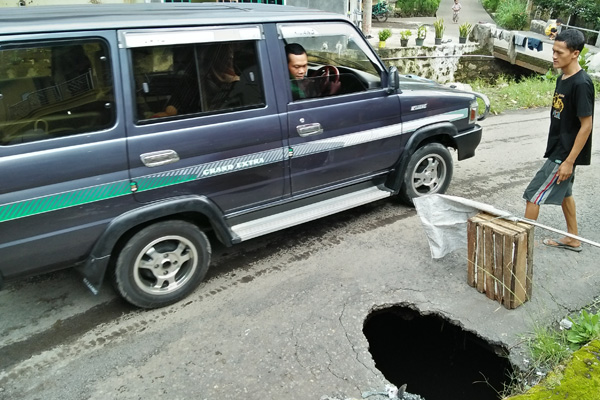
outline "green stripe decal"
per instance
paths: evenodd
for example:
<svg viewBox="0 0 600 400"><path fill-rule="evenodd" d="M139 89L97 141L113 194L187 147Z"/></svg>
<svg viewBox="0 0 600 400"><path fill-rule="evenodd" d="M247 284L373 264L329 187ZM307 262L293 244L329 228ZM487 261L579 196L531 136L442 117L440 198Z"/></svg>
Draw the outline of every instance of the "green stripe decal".
<svg viewBox="0 0 600 400"><path fill-rule="evenodd" d="M0 205L0 223L33 215L40 214L118 197L131 194L131 186L129 181L119 181L97 186L31 199L9 204ZM142 177L136 182L138 186L137 191L146 191L174 185L198 179L198 175L194 174L176 175L171 172L166 175L151 175L146 177Z"/></svg>
<svg viewBox="0 0 600 400"><path fill-rule="evenodd" d="M39 198L25 200L20 202L2 205L0 207L0 222L2 222L71 207L122 196L132 193L131 192L129 181L119 181L100 186L81 189L73 191L56 194Z"/></svg>
<svg viewBox="0 0 600 400"><path fill-rule="evenodd" d="M145 177L141 178L136 181L138 186L138 192L151 190L159 188L187 182L195 180L198 178L196 174L192 174L194 175L168 176L163 177L157 176L153 176Z"/></svg>
<svg viewBox="0 0 600 400"><path fill-rule="evenodd" d="M0 205L0 223L33 215L40 214L118 197L131 194L131 186L129 181L119 181L97 186L36 198L8 204ZM174 185L198 179L198 174L192 174L178 175L171 172L166 175L151 175L146 177L142 177L136 182L138 185L138 191L146 191Z"/></svg>

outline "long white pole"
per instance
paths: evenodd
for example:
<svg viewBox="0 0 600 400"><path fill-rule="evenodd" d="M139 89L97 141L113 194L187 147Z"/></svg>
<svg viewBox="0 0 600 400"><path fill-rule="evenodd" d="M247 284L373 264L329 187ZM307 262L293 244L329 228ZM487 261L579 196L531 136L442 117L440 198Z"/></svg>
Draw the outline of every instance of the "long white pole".
<svg viewBox="0 0 600 400"><path fill-rule="evenodd" d="M561 234L568 237L578 240L584 243L592 245L596 247L600 247L600 243L595 242L573 234L551 227L541 224L536 221L524 218L514 217L515 216L507 218L501 217L499 218L504 218L510 220L516 220L530 224L555 233Z"/></svg>

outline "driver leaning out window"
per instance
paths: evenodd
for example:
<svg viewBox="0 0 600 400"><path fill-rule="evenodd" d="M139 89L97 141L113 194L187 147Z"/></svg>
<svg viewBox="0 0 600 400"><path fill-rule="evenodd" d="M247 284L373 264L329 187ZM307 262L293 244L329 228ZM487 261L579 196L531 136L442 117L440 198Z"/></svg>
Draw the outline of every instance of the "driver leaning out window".
<svg viewBox="0 0 600 400"><path fill-rule="evenodd" d="M341 85L339 78L339 70L334 66L330 65L326 65L320 68L313 74L309 72L308 65L308 57L305 49L299 43L288 43L285 47L288 63L288 69L290 74L292 95L294 100L333 95L339 92Z"/></svg>

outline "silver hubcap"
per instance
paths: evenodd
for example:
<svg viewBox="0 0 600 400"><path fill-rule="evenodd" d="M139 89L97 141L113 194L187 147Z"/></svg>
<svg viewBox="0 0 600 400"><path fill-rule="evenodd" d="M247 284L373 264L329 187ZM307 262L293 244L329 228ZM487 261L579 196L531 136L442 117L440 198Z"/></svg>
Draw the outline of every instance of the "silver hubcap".
<svg viewBox="0 0 600 400"><path fill-rule="evenodd" d="M141 251L136 260L134 268L134 278L135 282L140 289L145 292L154 295L160 295L170 293L178 289L187 283L192 276L197 267L199 258L196 248L190 241L183 237L175 235L173 236L165 236L157 239L150 243Z"/></svg>
<svg viewBox="0 0 600 400"><path fill-rule="evenodd" d="M431 154L424 157L419 160L413 173L412 186L413 184L413 190L420 195L436 193L444 182L446 178L447 167L443 158L435 154Z"/></svg>

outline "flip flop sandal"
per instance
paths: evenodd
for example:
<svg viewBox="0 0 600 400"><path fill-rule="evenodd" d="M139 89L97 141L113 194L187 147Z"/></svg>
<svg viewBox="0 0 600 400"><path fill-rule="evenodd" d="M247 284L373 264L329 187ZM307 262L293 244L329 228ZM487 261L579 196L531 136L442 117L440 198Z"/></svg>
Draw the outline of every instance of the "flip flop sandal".
<svg viewBox="0 0 600 400"><path fill-rule="evenodd" d="M580 252L582 251L582 247L581 245L576 247L565 244L560 242L560 241L552 239L543 239L543 244L549 247L564 249L576 252Z"/></svg>

